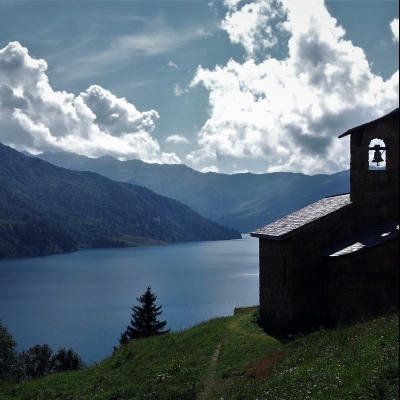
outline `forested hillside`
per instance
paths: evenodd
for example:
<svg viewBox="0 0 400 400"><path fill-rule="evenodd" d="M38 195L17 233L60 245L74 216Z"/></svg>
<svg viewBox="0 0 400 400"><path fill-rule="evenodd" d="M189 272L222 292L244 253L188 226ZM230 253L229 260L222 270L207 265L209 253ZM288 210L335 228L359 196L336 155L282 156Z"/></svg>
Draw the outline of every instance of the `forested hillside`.
<svg viewBox="0 0 400 400"><path fill-rule="evenodd" d="M240 233L233 229L226 228L205 218L179 202L157 194L146 188L127 183L116 182L92 172L79 172L57 167L37 158L26 156L0 143L0 256L41 254L75 250L79 246L115 246L155 244L204 240L214 240L240 238Z"/></svg>
<svg viewBox="0 0 400 400"><path fill-rule="evenodd" d="M149 164L139 160L119 161L112 157L108 156L97 158L90 158L72 153L46 153L36 156L57 165L77 170L87 170L99 173L112 179L142 185L160 194L177 200L187 205L204 216L224 225L233 227L244 233L257 229L326 196L349 192L349 170L330 175L320 174L311 176L298 173L281 172L260 174L242 173L229 175L217 173L202 173L194 170L184 165Z"/></svg>

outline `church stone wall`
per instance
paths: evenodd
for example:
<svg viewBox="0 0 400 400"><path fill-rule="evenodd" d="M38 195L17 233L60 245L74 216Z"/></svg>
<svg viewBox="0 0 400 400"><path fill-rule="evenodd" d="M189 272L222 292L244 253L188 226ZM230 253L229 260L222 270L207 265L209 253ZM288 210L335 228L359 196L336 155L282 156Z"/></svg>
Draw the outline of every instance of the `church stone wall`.
<svg viewBox="0 0 400 400"><path fill-rule="evenodd" d="M350 179L351 201L357 204L358 211L358 215L363 217L366 225L371 226L383 219L399 217L399 113L395 112L368 124L358 127L351 134L351 140L350 144L351 154ZM369 170L369 148L370 144L373 139L379 139L383 140L387 149L383 156L386 157L386 170Z"/></svg>
<svg viewBox="0 0 400 400"><path fill-rule="evenodd" d="M338 257L329 257L328 289L330 318L337 323L345 324L385 314L392 309L399 307L399 242L398 238L368 250L368 256L365 251L350 255Z"/></svg>
<svg viewBox="0 0 400 400"><path fill-rule="evenodd" d="M283 328L305 325L344 324L384 314L393 308L399 308L399 242L398 238L362 252L338 257L328 257L319 255L318 247L325 248L331 244L332 223L344 229L351 229L350 224L339 220L322 222L306 232L282 241L259 239L260 255L260 313L263 324ZM315 241L315 234L320 240Z"/></svg>
<svg viewBox="0 0 400 400"><path fill-rule="evenodd" d="M326 286L327 276L327 258L318 253L324 249L336 243L353 234L354 226L354 221L352 217L354 211L353 204L344 208L321 219L298 233L283 240L259 239L260 276L260 314L263 323L282 327L310 323L325 323L328 317L327 312Z"/></svg>
<svg viewBox="0 0 400 400"><path fill-rule="evenodd" d="M259 279L260 289L259 293L260 299L260 314L263 324L270 324L274 325L281 324L287 324L293 319L295 312L293 306L295 298L292 289L294 283L292 277L291 248L284 241L274 241L263 239L259 239L259 248L260 270ZM284 264L286 259L286 272L284 271L285 265ZM286 285L285 282L285 273L286 275Z"/></svg>
<svg viewBox="0 0 400 400"><path fill-rule="evenodd" d="M319 254L324 250L348 238L389 218L399 218L399 114L397 110L375 121L356 128L351 131L351 147L350 196L352 204L319 220L281 240L259 239L260 271L260 312L262 323L276 325L282 328L304 321L310 320L315 323L334 322L347 323L361 318L373 316L386 312L389 308L398 306L399 285L398 254L398 239L386 243L352 255L337 257L325 257ZM386 149L386 170L369 170L369 147L373 139L383 139Z"/></svg>

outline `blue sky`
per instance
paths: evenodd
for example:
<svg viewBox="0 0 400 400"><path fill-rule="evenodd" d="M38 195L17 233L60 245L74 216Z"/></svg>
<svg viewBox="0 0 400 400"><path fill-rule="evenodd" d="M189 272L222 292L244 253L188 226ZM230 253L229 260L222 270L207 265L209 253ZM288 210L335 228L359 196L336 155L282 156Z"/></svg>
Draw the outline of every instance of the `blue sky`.
<svg viewBox="0 0 400 400"><path fill-rule="evenodd" d="M136 158L149 162L168 163L183 163L197 170L229 173L249 171L257 173L279 171L303 172L308 174L332 173L349 167L348 141L336 139L345 130L378 117L398 106L398 1L256 0L252 2L224 1L0 1L0 141L19 149L38 153L44 151L71 151L94 157L111 155L122 160Z"/></svg>

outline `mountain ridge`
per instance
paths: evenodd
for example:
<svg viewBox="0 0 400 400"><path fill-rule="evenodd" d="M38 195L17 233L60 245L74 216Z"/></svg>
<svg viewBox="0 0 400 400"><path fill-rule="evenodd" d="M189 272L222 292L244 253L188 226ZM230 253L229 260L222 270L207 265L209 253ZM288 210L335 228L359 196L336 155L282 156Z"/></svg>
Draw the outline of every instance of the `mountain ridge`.
<svg viewBox="0 0 400 400"><path fill-rule="evenodd" d="M116 182L97 173L86 171L73 171L55 166L36 157L28 157L7 146L0 144L0 256L45 254L72 250L83 246L94 247L134 245L157 244L206 240L216 240L240 238L240 233L233 229L224 227L207 219L180 202L160 195L144 187L122 182ZM67 247L62 248L61 243L70 243ZM47 238L46 232L53 235Z"/></svg>
<svg viewBox="0 0 400 400"><path fill-rule="evenodd" d="M57 152L59 153L43 153L36 156L56 165L79 170L88 170L99 173L117 181L123 181L144 186L160 194L177 200L187 205L200 214L218 223L237 229L243 233L254 230L316 201L326 196L349 192L349 170L343 171L330 175L326 174L306 175L300 173L286 172L267 173L263 174L241 173L230 175L210 172L204 173L194 170L183 164L149 164L139 160L120 161L110 156L91 158L73 153Z"/></svg>

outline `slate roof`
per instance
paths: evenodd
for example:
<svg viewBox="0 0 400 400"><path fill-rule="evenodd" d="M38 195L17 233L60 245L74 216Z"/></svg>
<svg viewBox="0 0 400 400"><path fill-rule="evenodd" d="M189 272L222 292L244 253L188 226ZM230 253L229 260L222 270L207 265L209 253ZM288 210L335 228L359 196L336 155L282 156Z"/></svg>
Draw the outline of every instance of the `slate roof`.
<svg viewBox="0 0 400 400"><path fill-rule="evenodd" d="M321 253L322 254L331 257L336 257L350 254L376 246L398 237L399 235L399 220L390 220L366 230L357 235L345 240Z"/></svg>
<svg viewBox="0 0 400 400"><path fill-rule="evenodd" d="M332 213L337 211L350 204L350 194L344 194L340 195L327 197L284 217L251 233L251 236L261 238L265 238L275 240L282 240L301 229L307 227L315 221Z"/></svg>
<svg viewBox="0 0 400 400"><path fill-rule="evenodd" d="M376 119L371 121L352 128L342 134L337 137L340 138L341 138L353 133L359 129L371 123L378 121L387 117L390 115L394 114L399 112L399 108L397 108L395 109L389 113L382 116Z"/></svg>

